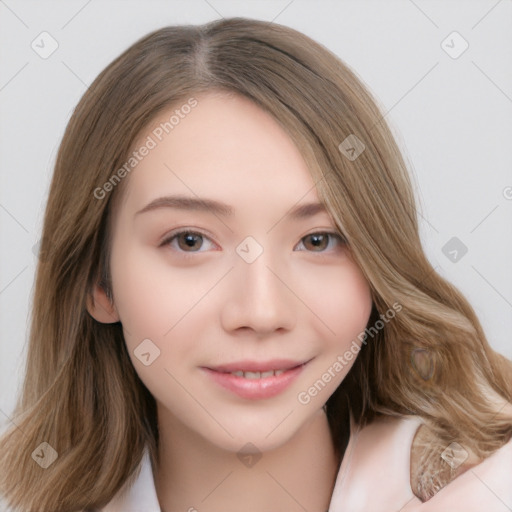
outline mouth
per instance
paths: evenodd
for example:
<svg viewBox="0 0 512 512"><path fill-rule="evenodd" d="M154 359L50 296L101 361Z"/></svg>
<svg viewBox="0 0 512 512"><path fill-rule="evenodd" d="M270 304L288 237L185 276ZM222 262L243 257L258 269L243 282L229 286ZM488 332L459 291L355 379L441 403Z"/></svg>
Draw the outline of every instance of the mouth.
<svg viewBox="0 0 512 512"><path fill-rule="evenodd" d="M213 381L222 387L243 398L250 399L261 399L273 397L284 391L299 375L310 361L275 360L263 362L244 361L211 367L201 367L210 377Z"/></svg>
<svg viewBox="0 0 512 512"><path fill-rule="evenodd" d="M263 361L261 362L249 360L241 361L214 366L206 367L209 369L221 373L227 373L234 374L238 376L243 376L247 378L262 378L269 377L273 375L279 375L284 372L305 364L310 361L295 361L287 359L272 359L274 360Z"/></svg>
<svg viewBox="0 0 512 512"><path fill-rule="evenodd" d="M244 371L240 370L232 372L221 372L224 373L228 373L235 376L242 377L248 379L258 379L281 375L287 370L282 369L277 370L271 370L263 372L258 372Z"/></svg>

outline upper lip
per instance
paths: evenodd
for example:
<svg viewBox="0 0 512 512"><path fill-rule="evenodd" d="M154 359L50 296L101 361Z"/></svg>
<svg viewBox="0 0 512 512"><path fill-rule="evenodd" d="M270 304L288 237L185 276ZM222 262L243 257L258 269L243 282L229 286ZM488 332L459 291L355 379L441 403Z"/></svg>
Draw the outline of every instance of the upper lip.
<svg viewBox="0 0 512 512"><path fill-rule="evenodd" d="M215 366L206 367L212 370L219 372L226 372L228 373L238 371L263 372L273 370L287 370L307 363L309 361L295 361L287 359L272 359L274 360L262 361L260 362L251 360L241 361Z"/></svg>

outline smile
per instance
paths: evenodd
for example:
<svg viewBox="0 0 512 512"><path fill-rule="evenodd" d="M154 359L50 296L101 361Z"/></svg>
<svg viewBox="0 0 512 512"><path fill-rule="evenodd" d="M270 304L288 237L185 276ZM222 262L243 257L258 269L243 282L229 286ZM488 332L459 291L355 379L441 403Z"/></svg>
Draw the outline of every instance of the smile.
<svg viewBox="0 0 512 512"><path fill-rule="evenodd" d="M249 379L260 379L280 375L286 371L284 370L269 370L271 371L261 372L242 371L228 372L232 375Z"/></svg>
<svg viewBox="0 0 512 512"><path fill-rule="evenodd" d="M223 389L242 398L254 400L271 398L278 395L286 390L297 378L302 373L309 362L282 362L279 365L274 362L263 364L259 363L251 363L243 365L241 363L212 368L202 367L201 369L207 374L211 381ZM271 363L278 370L272 369ZM259 370L255 368L259 364L260 368ZM253 366L249 369L244 369L248 366ZM267 366L267 368L261 368L261 366Z"/></svg>

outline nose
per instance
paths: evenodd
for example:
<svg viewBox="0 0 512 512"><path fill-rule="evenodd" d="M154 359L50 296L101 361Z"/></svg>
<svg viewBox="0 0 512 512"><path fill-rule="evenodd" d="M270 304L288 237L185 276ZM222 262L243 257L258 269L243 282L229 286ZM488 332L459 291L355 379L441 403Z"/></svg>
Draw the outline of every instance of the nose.
<svg viewBox="0 0 512 512"><path fill-rule="evenodd" d="M293 279L290 273L283 270L284 265L277 265L276 258L272 258L269 251L264 251L254 262L248 263L241 258L235 261L235 268L231 271L229 284L226 288L221 315L222 326L226 331L245 330L251 330L262 337L279 330L284 331L292 330L295 325L300 303L293 291Z"/></svg>

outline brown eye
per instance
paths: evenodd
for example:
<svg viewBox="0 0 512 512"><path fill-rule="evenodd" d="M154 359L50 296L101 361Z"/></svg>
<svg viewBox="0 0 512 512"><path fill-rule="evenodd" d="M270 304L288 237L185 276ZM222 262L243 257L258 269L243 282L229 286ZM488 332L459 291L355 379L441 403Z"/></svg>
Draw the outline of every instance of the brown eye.
<svg viewBox="0 0 512 512"><path fill-rule="evenodd" d="M313 252L325 252L325 250L329 245L330 240L337 240L339 244L343 244L345 242L343 238L337 233L333 232L316 232L318 233L313 233L306 236L302 239L303 243L307 250L311 250Z"/></svg>
<svg viewBox="0 0 512 512"><path fill-rule="evenodd" d="M184 232L177 235L178 245L180 249L185 250L192 249L196 249L202 242L202 236L198 234L188 232Z"/></svg>
<svg viewBox="0 0 512 512"><path fill-rule="evenodd" d="M202 234L197 232L186 230L180 231L172 234L161 243L160 246L169 246L178 252L190 253L199 252L205 252L201 250L204 244L204 240L209 240L209 238Z"/></svg>

